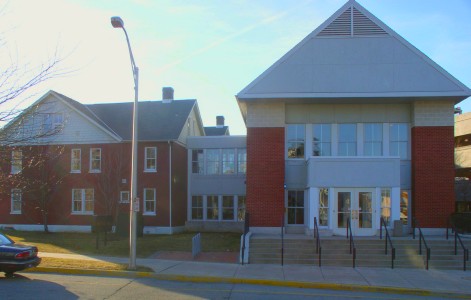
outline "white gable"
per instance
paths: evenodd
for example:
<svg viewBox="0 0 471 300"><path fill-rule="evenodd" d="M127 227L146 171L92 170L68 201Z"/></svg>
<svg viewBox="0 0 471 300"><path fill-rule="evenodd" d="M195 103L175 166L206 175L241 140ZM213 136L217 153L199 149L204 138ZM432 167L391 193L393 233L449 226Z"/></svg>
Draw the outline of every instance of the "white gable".
<svg viewBox="0 0 471 300"><path fill-rule="evenodd" d="M305 98L410 97L456 97L461 100L471 95L470 90L353 0L349 1L331 17L238 94L238 100L262 99Z"/></svg>
<svg viewBox="0 0 471 300"><path fill-rule="evenodd" d="M54 92L49 92L37 102L10 124L6 130L11 137L10 139L23 142L17 144L84 144L107 143L113 143L121 140L118 136L104 128L70 105ZM50 118L51 115L60 115L63 124L49 124L50 127L46 133L42 135L44 131L45 118ZM29 137L40 137L33 139Z"/></svg>

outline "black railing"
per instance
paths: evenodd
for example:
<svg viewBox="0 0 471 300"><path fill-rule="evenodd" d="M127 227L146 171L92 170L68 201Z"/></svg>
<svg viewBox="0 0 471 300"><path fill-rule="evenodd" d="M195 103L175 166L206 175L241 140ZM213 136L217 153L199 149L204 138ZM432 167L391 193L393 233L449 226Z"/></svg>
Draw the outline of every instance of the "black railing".
<svg viewBox="0 0 471 300"><path fill-rule="evenodd" d="M284 226L285 228L284 219L284 214L282 215L281 224L281 263L282 267L284 263Z"/></svg>
<svg viewBox="0 0 471 300"><path fill-rule="evenodd" d="M393 245L387 226L386 222L382 216L380 219L380 239L382 239L383 233L383 226L386 234L385 237L385 255L388 255L388 241L391 249L391 266L392 270L394 267L394 263L396 256L396 249Z"/></svg>
<svg viewBox="0 0 471 300"><path fill-rule="evenodd" d="M349 217L347 220L347 229L346 227L347 233L347 239L349 239L350 249L350 254L352 254L353 266L353 268L355 268L356 262L356 249L353 238L351 227L351 221Z"/></svg>
<svg viewBox="0 0 471 300"><path fill-rule="evenodd" d="M424 236L421 229L417 219L415 218L412 219L412 224L413 238L414 240L416 235L415 230L417 228L419 232L419 255L422 255L422 241L424 245L424 246L426 250L426 268L428 271L429 267L429 263L431 256L431 251L427 244Z"/></svg>
<svg viewBox="0 0 471 300"><path fill-rule="evenodd" d="M457 241L459 241L462 249L463 249L463 270L466 271L466 263L469 259L469 249L465 247L464 243L462 242L461 238L458 233L457 229L450 219L448 219L446 233L446 238L448 241L449 233L449 225L451 225L452 233L453 231L455 236L454 239L454 255L457 255Z"/></svg>
<svg viewBox="0 0 471 300"><path fill-rule="evenodd" d="M246 246L246 236L249 231L250 226L249 223L249 214L250 213L246 212L244 218L244 227L242 244L242 248L241 261L242 265L244 265L245 252Z"/></svg>
<svg viewBox="0 0 471 300"><path fill-rule="evenodd" d="M318 263L319 267L321 267L321 263L322 249L320 240L319 229L317 222L317 218L315 216L314 219L314 230L313 235L315 239L316 249L316 254L318 254Z"/></svg>

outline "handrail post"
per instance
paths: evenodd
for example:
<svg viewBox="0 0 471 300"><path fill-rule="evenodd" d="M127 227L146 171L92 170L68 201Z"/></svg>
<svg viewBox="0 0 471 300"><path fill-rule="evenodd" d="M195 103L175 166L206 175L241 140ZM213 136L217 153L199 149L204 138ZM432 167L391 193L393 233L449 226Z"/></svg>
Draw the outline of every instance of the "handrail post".
<svg viewBox="0 0 471 300"><path fill-rule="evenodd" d="M281 232L281 243L282 241L281 250L281 266L283 266L284 262L284 214L282 214Z"/></svg>

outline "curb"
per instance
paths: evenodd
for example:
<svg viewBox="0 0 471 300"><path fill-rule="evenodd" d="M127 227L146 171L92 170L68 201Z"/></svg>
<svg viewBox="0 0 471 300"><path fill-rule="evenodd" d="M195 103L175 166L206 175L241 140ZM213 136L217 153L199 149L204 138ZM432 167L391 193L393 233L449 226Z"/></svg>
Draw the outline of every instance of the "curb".
<svg viewBox="0 0 471 300"><path fill-rule="evenodd" d="M84 275L105 276L116 277L139 278L153 278L161 280L202 283L225 283L240 284L263 285L285 287L311 289L324 289L344 291L374 292L383 293L421 296L451 298L464 299L470 299L470 294L446 292L440 292L418 289L378 286L372 286L347 284L288 281L261 279L237 278L206 276L192 276L182 275L158 274L151 272L121 271L82 269L51 268L43 267L38 267L22 271L26 273L54 273L72 275Z"/></svg>

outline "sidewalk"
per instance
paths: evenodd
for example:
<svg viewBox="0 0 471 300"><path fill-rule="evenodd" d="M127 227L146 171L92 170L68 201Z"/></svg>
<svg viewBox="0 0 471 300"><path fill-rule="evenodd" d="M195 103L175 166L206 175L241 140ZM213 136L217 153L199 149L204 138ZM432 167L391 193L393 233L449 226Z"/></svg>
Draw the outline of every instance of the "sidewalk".
<svg viewBox="0 0 471 300"><path fill-rule="evenodd" d="M255 264L243 265L231 263L222 263L191 261L184 261L150 258L142 259L138 258L136 264L152 268L156 274L140 274L146 277L154 277L165 280L179 280L201 282L221 282L244 283L313 288L322 288L348 290L379 291L405 294L454 296L467 298L471 298L471 272L452 270L399 269L381 268L367 268L319 267L300 265L291 265ZM52 257L76 259L99 260L121 263L128 263L128 258L87 256L70 254L40 253L40 257ZM98 275L104 272L97 272Z"/></svg>

